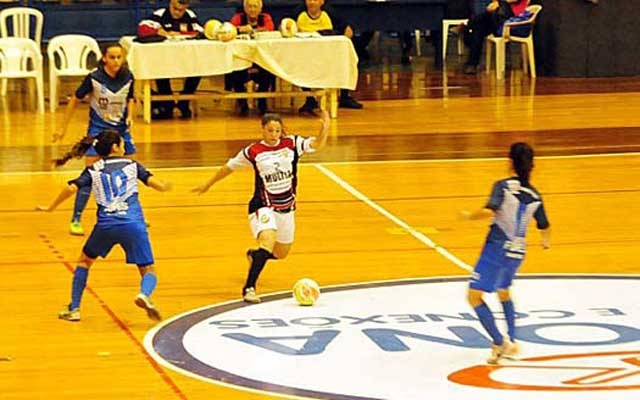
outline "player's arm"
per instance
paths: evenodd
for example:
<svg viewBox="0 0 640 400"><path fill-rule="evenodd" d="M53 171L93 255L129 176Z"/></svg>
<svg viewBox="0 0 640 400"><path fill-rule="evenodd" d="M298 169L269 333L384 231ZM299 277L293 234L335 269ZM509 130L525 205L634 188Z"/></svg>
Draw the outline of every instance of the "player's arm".
<svg viewBox="0 0 640 400"><path fill-rule="evenodd" d="M66 135L68 127L77 106L78 100L76 96L72 96L66 108L61 127L53 134L53 142L60 140Z"/></svg>
<svg viewBox="0 0 640 400"><path fill-rule="evenodd" d="M310 143L310 147L314 150L318 150L322 148L326 143L330 125L330 118L329 113L325 110L321 110L321 126L320 130L318 134Z"/></svg>
<svg viewBox="0 0 640 400"><path fill-rule="evenodd" d="M49 206L45 206L39 205L36 208L37 211L42 211L49 212L54 210L55 208L77 192L78 188L75 184L70 184L63 188L62 190Z"/></svg>
<svg viewBox="0 0 640 400"><path fill-rule="evenodd" d="M210 178L207 181L207 182L192 189L191 191L195 193L202 194L208 191L211 186L223 179L229 175L234 171L226 165L224 165Z"/></svg>
<svg viewBox="0 0 640 400"><path fill-rule="evenodd" d="M493 209L486 208L482 208L475 211L462 210L459 214L460 219L465 220L479 220L488 218L493 217L494 213Z"/></svg>
<svg viewBox="0 0 640 400"><path fill-rule="evenodd" d="M146 185L158 191L163 192L169 191L173 188L171 182L167 182L159 179L154 176L150 176L147 180Z"/></svg>
<svg viewBox="0 0 640 400"><path fill-rule="evenodd" d="M548 228L540 230L542 247L545 249L549 249L550 248L551 234L551 229L549 226Z"/></svg>

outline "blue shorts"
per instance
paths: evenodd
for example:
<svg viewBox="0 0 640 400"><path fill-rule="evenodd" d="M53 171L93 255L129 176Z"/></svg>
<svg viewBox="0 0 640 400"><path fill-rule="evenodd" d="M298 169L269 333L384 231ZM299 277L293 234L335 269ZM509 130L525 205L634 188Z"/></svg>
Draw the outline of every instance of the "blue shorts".
<svg viewBox="0 0 640 400"><path fill-rule="evenodd" d="M104 226L102 225L95 225L83 248L83 252L89 257L94 259L99 256L105 258L115 244L119 244L125 252L126 256L126 262L129 264L135 264L139 266L145 266L154 264L154 260L146 226L144 222L133 222L125 224Z"/></svg>
<svg viewBox="0 0 640 400"><path fill-rule="evenodd" d="M127 127L118 128L114 127L113 129L119 132L124 139L125 151L125 155L130 155L136 153L136 148L130 132ZM103 127L99 127L94 125L90 125L87 132L88 136L94 137L100 134L104 129ZM99 156L92 145L89 150L84 155L91 156Z"/></svg>
<svg viewBox="0 0 640 400"><path fill-rule="evenodd" d="M480 290L484 292L491 293L499 289L505 289L510 287L518 269L524 258L515 258L512 256L507 256L507 252L502 243L490 242L486 242L480 257L474 269L469 286L472 289Z"/></svg>

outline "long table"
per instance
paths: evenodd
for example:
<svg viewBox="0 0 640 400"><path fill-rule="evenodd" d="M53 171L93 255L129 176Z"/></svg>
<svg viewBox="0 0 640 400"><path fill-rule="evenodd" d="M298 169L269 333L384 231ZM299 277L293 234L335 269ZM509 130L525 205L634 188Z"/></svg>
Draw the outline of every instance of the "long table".
<svg viewBox="0 0 640 400"><path fill-rule="evenodd" d="M132 37L122 37L121 42L128 51L128 64L142 88L143 118L145 122L151 122L151 80L162 78L179 78L193 76L205 76L226 74L235 70L245 69L256 63L280 78L301 87L324 89L329 93L330 113L334 119L337 115L337 91L341 88L353 90L356 86L358 74L357 65L358 60L351 41L343 36L326 36L314 38L287 38L252 40L242 40L238 39L228 42L200 40L167 41L159 43L143 43L134 42ZM243 94L223 94L219 97L237 98Z"/></svg>

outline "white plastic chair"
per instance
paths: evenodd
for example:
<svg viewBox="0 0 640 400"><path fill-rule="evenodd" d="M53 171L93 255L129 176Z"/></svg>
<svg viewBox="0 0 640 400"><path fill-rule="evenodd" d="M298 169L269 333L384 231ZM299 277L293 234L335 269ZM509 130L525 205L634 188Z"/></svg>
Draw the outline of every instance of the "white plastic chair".
<svg viewBox="0 0 640 400"><path fill-rule="evenodd" d="M11 38L0 38L0 78L3 82L1 92L2 96L6 96L7 92L7 80L18 78L34 78L36 82L37 100L37 112L44 113L43 69L43 58L39 47L33 39L9 37Z"/></svg>
<svg viewBox="0 0 640 400"><path fill-rule="evenodd" d="M524 21L505 23L502 36L497 37L493 35L489 35L486 40L486 56L485 54L486 73L490 74L492 53L492 43L496 47L496 79L504 79L505 73L505 60L506 44L510 42L521 43L522 62L524 73L529 72L532 78L536 77L535 57L534 53L533 30L537 16L542 9L542 5L530 5L525 9L532 14L531 17ZM517 26L523 26L530 25L529 34L525 37L520 37L511 35L511 29Z"/></svg>
<svg viewBox="0 0 640 400"><path fill-rule="evenodd" d="M50 111L54 113L59 103L58 88L58 78L62 76L75 77L86 76L93 68L89 65L92 53L97 61L102 57L99 45L95 39L86 35L67 34L53 37L48 44L47 51L49 66L49 85Z"/></svg>
<svg viewBox="0 0 640 400"><path fill-rule="evenodd" d="M24 7L11 7L0 11L0 37L17 37L33 39L40 48L41 42L44 18L42 12L34 8ZM9 35L9 29L10 25L12 29L11 35Z"/></svg>
<svg viewBox="0 0 640 400"><path fill-rule="evenodd" d="M442 19L442 60L444 64L446 56L448 37L449 32L450 28L464 24L464 25L468 24L468 19ZM458 55L462 55L464 47L463 36L461 32L458 35L457 47Z"/></svg>

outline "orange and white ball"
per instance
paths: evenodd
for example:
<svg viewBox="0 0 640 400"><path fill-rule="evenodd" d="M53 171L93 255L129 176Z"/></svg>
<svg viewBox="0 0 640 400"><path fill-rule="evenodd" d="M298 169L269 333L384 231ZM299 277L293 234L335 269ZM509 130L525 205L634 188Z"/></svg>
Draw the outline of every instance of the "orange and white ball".
<svg viewBox="0 0 640 400"><path fill-rule="evenodd" d="M293 287L293 296L300 305L305 306L310 306L314 304L319 297L320 293L320 288L318 284L313 280L308 278L302 278L295 283Z"/></svg>

